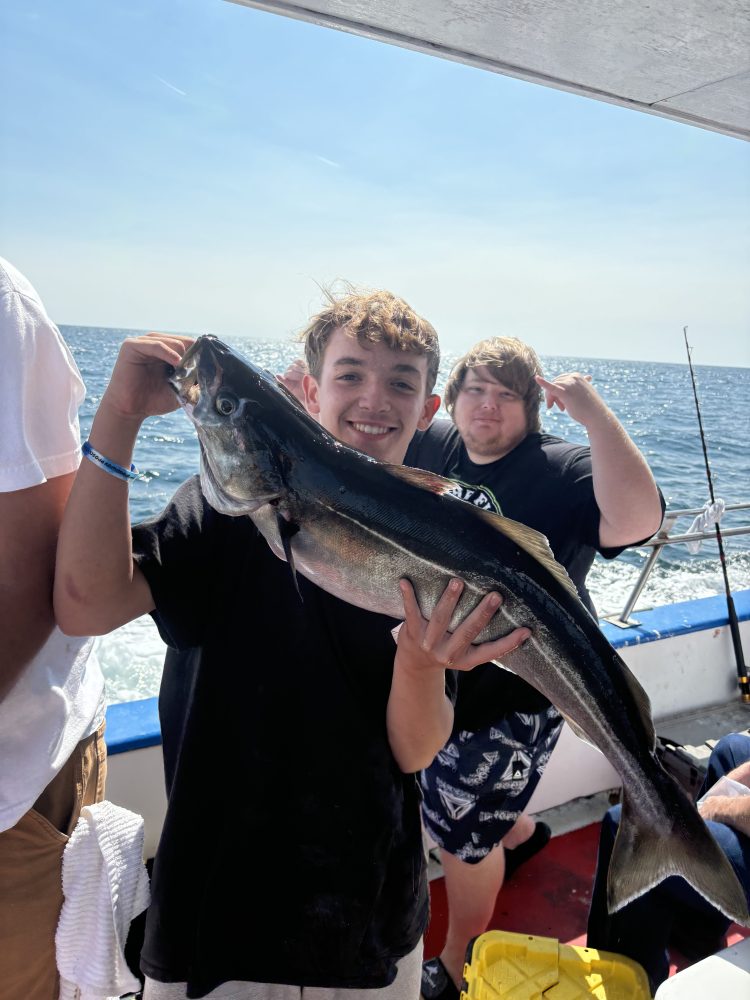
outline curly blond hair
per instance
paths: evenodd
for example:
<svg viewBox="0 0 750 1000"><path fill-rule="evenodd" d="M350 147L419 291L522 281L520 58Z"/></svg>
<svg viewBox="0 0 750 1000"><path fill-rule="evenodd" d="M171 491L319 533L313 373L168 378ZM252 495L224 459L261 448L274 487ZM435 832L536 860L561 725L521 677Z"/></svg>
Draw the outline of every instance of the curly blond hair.
<svg viewBox="0 0 750 1000"><path fill-rule="evenodd" d="M436 382L440 361L440 351L437 333L431 324L415 312L405 301L386 290L360 290L347 285L345 291L339 294L327 289L323 291L329 303L312 319L298 337L303 343L308 370L316 379L320 378L325 350L332 334L339 328L361 344L381 342L394 349L427 357L427 394L431 393Z"/></svg>

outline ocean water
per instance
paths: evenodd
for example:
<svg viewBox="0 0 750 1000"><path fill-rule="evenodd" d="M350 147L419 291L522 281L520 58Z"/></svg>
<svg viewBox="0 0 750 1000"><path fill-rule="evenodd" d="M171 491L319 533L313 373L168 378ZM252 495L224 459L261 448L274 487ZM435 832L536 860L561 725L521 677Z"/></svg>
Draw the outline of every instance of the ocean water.
<svg viewBox="0 0 750 1000"><path fill-rule="evenodd" d="M649 462L667 500L668 510L701 507L709 496L688 365L549 356L542 357L546 373L550 378L569 370L591 373L597 390L616 413ZM729 504L750 503L750 370L698 365L695 371L716 496ZM136 446L135 461L149 481L134 483L130 489L131 514L134 522L159 512L180 483L198 470L198 446L194 430L182 411L145 421ZM109 701L125 701L157 694L165 649L148 615L99 640L99 654L107 680ZM724 592L716 541L704 542L699 553L691 556L683 544L664 549L636 608L645 608ZM86 437L123 339L134 331L61 326L85 380L88 394L81 412L82 437ZM597 558L588 577L589 588L601 616L620 612L633 586L648 550L629 550L613 562ZM256 363L279 373L301 352L295 341L269 341L237 337L226 339ZM750 588L750 535L725 539L729 578L733 590ZM585 431L557 409L544 417L544 429L572 441L586 443ZM724 516L723 528L750 523L749 510ZM442 366L437 391L441 389L454 358L447 355ZM691 519L678 522L679 533L687 531Z"/></svg>

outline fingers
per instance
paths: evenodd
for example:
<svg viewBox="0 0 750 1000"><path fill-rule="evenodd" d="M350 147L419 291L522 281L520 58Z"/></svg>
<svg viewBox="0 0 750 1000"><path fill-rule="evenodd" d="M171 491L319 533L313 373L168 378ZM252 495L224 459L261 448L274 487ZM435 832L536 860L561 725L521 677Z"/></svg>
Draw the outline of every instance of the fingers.
<svg viewBox="0 0 750 1000"><path fill-rule="evenodd" d="M707 798L697 806L699 812L703 819L708 820L720 818L724 812L725 815L728 805L730 808L731 797L722 795L712 795Z"/></svg>
<svg viewBox="0 0 750 1000"><path fill-rule="evenodd" d="M528 628L522 627L497 640L482 644L475 649L481 650L483 658L480 662L487 660L501 660L517 649L531 637L531 632Z"/></svg>
<svg viewBox="0 0 750 1000"><path fill-rule="evenodd" d="M556 402L561 410L565 411L565 406L560 397L559 391L560 387L554 382L548 380L540 376L535 376L535 380L540 387L544 390L545 401L548 411Z"/></svg>
<svg viewBox="0 0 750 1000"><path fill-rule="evenodd" d="M297 358L289 365L284 373L276 375L277 380L290 392L294 395L297 400L304 405L304 393L303 382L304 378L307 373L307 366L305 360L301 358Z"/></svg>
<svg viewBox="0 0 750 1000"><path fill-rule="evenodd" d="M465 588L464 582L456 578L450 581L437 604L429 621L424 618L411 583L406 578L399 581L404 609L404 619L410 643L433 665L460 670L467 670L493 659L500 659L519 647L531 636L529 628L518 628L509 634L498 639L476 645L475 640L487 628L502 602L502 596L496 592L488 593L452 633L449 628L458 603Z"/></svg>
<svg viewBox="0 0 750 1000"><path fill-rule="evenodd" d="M464 582L457 578L451 580L443 593L434 610L425 631L424 644L428 646L435 646L447 631L459 600L464 588Z"/></svg>
<svg viewBox="0 0 750 1000"><path fill-rule="evenodd" d="M516 629L507 635L498 639L478 644L472 644L453 660L450 666L454 669L463 671L470 670L479 665L490 661L497 660L501 661L510 654L522 646L531 636L531 631L526 627Z"/></svg>
<svg viewBox="0 0 750 1000"><path fill-rule="evenodd" d="M399 583L404 609L404 619L407 625L413 625L423 621L423 619L412 584L407 579L401 579Z"/></svg>
<svg viewBox="0 0 750 1000"><path fill-rule="evenodd" d="M277 374L277 379L283 383L290 382L295 383L300 382L307 372L307 366L304 360L298 358L289 364L286 369L282 374Z"/></svg>
<svg viewBox="0 0 750 1000"><path fill-rule="evenodd" d="M121 348L121 353L126 357L162 361L175 367L178 366L187 349L194 343L194 338L158 333L150 333L145 335L125 340Z"/></svg>
<svg viewBox="0 0 750 1000"><path fill-rule="evenodd" d="M590 374L582 375L578 372L562 373L551 381L539 375L535 376L535 380L539 386L547 392L555 394L559 393L563 394L568 391L575 388L580 382L592 383L594 377Z"/></svg>
<svg viewBox="0 0 750 1000"><path fill-rule="evenodd" d="M582 397L576 395L575 390L584 383L591 384L592 378L591 374L583 375L577 372L563 373L551 381L539 375L535 376L535 381L544 391L547 410L555 405L563 412L567 410L566 396L571 405Z"/></svg>
<svg viewBox="0 0 750 1000"><path fill-rule="evenodd" d="M566 409L565 403L563 402L561 397L557 392L545 391L545 400L548 411L555 405L564 413Z"/></svg>
<svg viewBox="0 0 750 1000"><path fill-rule="evenodd" d="M121 347L102 401L112 411L124 419L136 418L141 420L152 415L170 412L178 407L179 403L167 381L167 376L181 364L183 357L195 339L190 337L158 333L152 333L125 339Z"/></svg>
<svg viewBox="0 0 750 1000"><path fill-rule="evenodd" d="M464 651L488 625L501 603L501 596L494 591L485 596L477 606L454 631L452 644L458 652Z"/></svg>
<svg viewBox="0 0 750 1000"><path fill-rule="evenodd" d="M166 335L158 334L154 336L155 342L159 344L162 349L162 357L170 364L176 367L181 363L182 359L188 350L195 342L195 338L172 335Z"/></svg>
<svg viewBox="0 0 750 1000"><path fill-rule="evenodd" d="M405 620L408 625L415 626L422 626L424 631L422 643L423 647L430 648L435 647L446 634L464 587L463 581L457 578L450 581L434 609L429 621L425 619L418 604L413 586L408 580L402 578L399 582L404 608Z"/></svg>
<svg viewBox="0 0 750 1000"><path fill-rule="evenodd" d="M443 659L447 666L458 669L467 669L502 655L506 655L531 635L529 629L518 629L510 635L492 642L475 645L475 640L487 628L502 602L502 596L496 592L489 592L474 609L456 628L452 633L447 630L464 586L461 580L452 580L435 610L442 606L438 619L434 613L425 634L425 641L429 641L427 633L434 624L434 630L430 640L435 649L441 636L443 640Z"/></svg>

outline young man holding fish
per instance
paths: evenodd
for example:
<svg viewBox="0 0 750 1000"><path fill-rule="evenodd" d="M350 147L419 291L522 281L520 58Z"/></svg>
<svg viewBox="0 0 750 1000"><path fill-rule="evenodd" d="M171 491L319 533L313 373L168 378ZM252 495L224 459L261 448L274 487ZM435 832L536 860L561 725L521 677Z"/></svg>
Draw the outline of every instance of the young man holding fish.
<svg viewBox="0 0 750 1000"><path fill-rule="evenodd" d="M546 380L535 352L516 338L494 338L478 343L456 363L446 386L445 404L454 422L438 421L414 440L405 463L440 472L457 481L456 496L525 524L545 534L558 561L565 566L586 606L594 610L584 582L596 551L612 559L627 545L651 536L659 527L663 511L660 495L647 464L625 430L593 388L588 377L573 373ZM549 838L549 830L523 813L559 736L563 719L546 698L520 678L488 664L459 677L454 730L448 743L423 775L423 820L433 839L440 845L449 905L449 930L441 956L424 964L422 992L426 1000L457 1000L467 942L486 929L506 873L541 848ZM589 448L578 447L541 432L539 409L544 394L548 408L555 405L588 430Z"/></svg>
<svg viewBox="0 0 750 1000"><path fill-rule="evenodd" d="M289 537L294 530L272 499L254 511L257 520L218 512L203 499L197 477L182 486L161 516L130 529L126 489L137 432L146 416L170 411L178 405L167 378L192 345L188 338L152 335L125 341L92 427L87 458L76 481L60 537L55 608L64 631L102 634L144 613L152 613L168 646L160 703L169 806L155 865L142 963L146 975L145 1000L217 996L298 1000L303 987L320 987L321 995L416 1000L421 980L421 938L428 916L416 772L429 763L451 733L453 710L446 693L447 667L462 670L507 654L530 635L526 628L482 645L471 644L493 618L501 599L489 593L454 633L447 630L464 585L454 579L427 622L422 616L409 583L401 583L404 622L395 645L391 633L398 620L352 607L294 572ZM414 431L428 427L439 401L432 393L440 355L434 329L389 292L333 300L306 331L305 403L323 427L346 443L387 463L401 463ZM221 384L221 353L206 351L201 381L188 386L189 372L181 367L171 381L185 389L186 406L227 416L247 402ZM252 462L239 440L226 456L204 455L204 467L225 460L227 478L242 477L243 462ZM215 489L208 472L203 488ZM216 503L232 504L227 492Z"/></svg>

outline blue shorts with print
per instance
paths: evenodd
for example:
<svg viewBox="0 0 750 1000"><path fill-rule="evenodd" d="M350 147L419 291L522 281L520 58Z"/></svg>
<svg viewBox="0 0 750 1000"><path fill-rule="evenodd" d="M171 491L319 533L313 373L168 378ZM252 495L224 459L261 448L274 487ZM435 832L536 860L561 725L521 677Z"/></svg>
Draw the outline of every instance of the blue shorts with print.
<svg viewBox="0 0 750 1000"><path fill-rule="evenodd" d="M440 847L461 860L471 863L478 863L499 843L525 809L539 781L562 729L562 718L553 706L545 711L533 714L517 713L510 715L491 727L475 732L457 731L420 778L423 794L422 816L427 832Z"/></svg>

